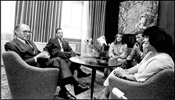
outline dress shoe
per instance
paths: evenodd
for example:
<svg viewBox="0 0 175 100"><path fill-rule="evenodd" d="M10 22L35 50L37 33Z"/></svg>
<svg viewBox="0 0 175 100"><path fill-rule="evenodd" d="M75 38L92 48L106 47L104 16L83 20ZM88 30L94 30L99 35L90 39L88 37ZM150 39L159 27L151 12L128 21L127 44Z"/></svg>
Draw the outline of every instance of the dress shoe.
<svg viewBox="0 0 175 100"><path fill-rule="evenodd" d="M78 86L74 87L74 91L75 95L77 95L89 89L90 88L79 83Z"/></svg>
<svg viewBox="0 0 175 100"><path fill-rule="evenodd" d="M91 75L91 73L89 73L87 74L83 72L79 72L77 75L78 78L87 77Z"/></svg>
<svg viewBox="0 0 175 100"><path fill-rule="evenodd" d="M65 99L76 99L76 97L74 96L66 90L63 91L61 90L60 89L59 94L58 96Z"/></svg>

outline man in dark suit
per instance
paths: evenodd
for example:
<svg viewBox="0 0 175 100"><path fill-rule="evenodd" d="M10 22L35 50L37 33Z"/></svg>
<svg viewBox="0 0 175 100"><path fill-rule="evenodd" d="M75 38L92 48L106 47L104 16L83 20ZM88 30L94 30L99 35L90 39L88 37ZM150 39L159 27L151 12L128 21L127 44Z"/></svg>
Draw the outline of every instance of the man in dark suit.
<svg viewBox="0 0 175 100"><path fill-rule="evenodd" d="M49 53L45 51L41 52L38 49L34 43L35 42L30 41L30 35L31 33L30 28L28 25L24 24L20 24L15 27L15 34L16 38L11 41L6 43L5 46L5 50L8 51L14 51L19 54L19 55L24 61L30 65L38 67L43 67L41 68L48 67L55 67L60 69L59 78L59 82L58 82L61 89L59 93L59 96L64 98L65 99L76 99L76 97L75 97L66 90L65 85L68 84L72 84L74 87L74 92L76 95L87 90L88 88L77 82L72 75L70 70L65 61L62 59L58 57L57 57L50 59L50 57Z"/></svg>
<svg viewBox="0 0 175 100"><path fill-rule="evenodd" d="M45 45L44 51L46 51L50 53L52 59L54 57L59 57L65 60L69 67L73 75L74 73L74 72L76 69L78 73L77 76L78 78L85 77L87 77L91 75L90 73L88 74L82 71L80 68L81 65L76 63L71 62L69 58L75 56L76 54L72 49L69 44L68 41L67 42L64 38L63 40L63 32L61 28L57 28L59 29L56 29L56 37L52 39L50 39L46 46Z"/></svg>

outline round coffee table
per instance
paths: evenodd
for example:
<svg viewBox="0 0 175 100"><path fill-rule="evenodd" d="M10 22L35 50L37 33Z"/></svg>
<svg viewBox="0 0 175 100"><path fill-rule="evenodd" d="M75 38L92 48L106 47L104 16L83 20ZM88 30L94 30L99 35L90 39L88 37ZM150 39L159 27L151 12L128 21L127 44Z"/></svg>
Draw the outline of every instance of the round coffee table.
<svg viewBox="0 0 175 100"><path fill-rule="evenodd" d="M71 57L70 60L75 63L77 63L90 68L92 69L91 85L91 97L89 98L93 99L93 95L94 83L96 74L96 70L99 68L116 67L120 66L122 64L120 64L113 66L108 66L108 62L105 60L100 59L89 56L74 56L76 57Z"/></svg>

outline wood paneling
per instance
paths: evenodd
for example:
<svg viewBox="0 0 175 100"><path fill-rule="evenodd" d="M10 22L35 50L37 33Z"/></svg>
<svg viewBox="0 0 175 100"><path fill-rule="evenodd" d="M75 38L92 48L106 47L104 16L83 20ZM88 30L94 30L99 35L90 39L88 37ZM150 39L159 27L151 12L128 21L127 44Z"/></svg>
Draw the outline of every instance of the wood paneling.
<svg viewBox="0 0 175 100"><path fill-rule="evenodd" d="M159 12L158 22L158 26L159 26L165 29L166 32L172 37L173 41L173 47L171 48L175 48L175 42L174 33L175 35L174 30L174 26L175 28L174 23L174 1L160 1ZM172 56L174 60L175 62L175 54L174 50Z"/></svg>

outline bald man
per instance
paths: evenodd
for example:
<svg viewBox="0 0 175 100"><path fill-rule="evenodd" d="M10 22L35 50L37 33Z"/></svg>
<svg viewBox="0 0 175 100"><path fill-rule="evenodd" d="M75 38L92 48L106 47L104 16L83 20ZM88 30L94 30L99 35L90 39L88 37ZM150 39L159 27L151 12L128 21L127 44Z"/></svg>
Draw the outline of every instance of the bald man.
<svg viewBox="0 0 175 100"><path fill-rule="evenodd" d="M70 93L69 93L65 87L66 84L72 84L74 87L74 91L75 95L79 94L82 92L86 91L89 88L85 86L84 86L76 81L72 75L72 74L69 68L64 60L58 57L57 57L50 59L50 54L46 51L40 52L34 43L30 40L30 36L32 32L31 33L30 28L28 25L24 24L20 24L15 27L15 34L16 38L11 41L6 43L5 46L5 50L8 51L14 51L19 54L19 55L24 61L30 65L43 68L45 67L58 68L60 69L59 77L58 75L60 82L59 80L59 85L61 89L59 93L59 96L65 99L77 99ZM46 63L43 63L44 62Z"/></svg>

